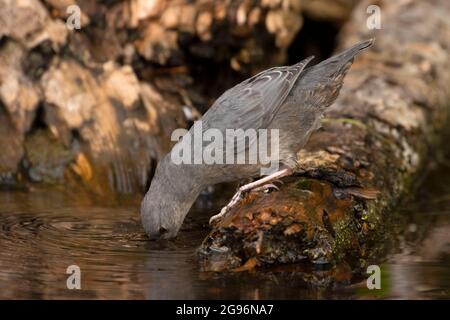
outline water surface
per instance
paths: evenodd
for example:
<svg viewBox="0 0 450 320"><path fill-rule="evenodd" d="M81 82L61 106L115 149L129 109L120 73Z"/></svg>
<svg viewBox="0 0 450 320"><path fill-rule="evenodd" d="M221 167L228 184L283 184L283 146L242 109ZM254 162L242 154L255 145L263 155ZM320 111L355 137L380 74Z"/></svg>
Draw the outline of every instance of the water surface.
<svg viewBox="0 0 450 320"><path fill-rule="evenodd" d="M300 299L332 298L341 299L376 298L409 298L420 299L439 298L450 299L450 165L443 163L428 175L412 200L398 212L398 226L393 229L395 241L388 257L380 261L382 272L382 289L369 291L365 286L365 280L352 280L339 284L330 283L325 270L311 270L308 266L294 265L249 272L219 274L201 271L195 255L195 250L209 230L207 223L209 215L217 212L230 196L229 192L201 196L176 240L152 242L147 240L139 222L138 211L140 196L117 199L106 199L59 188L32 187L28 190L0 191L0 298L13 299L17 298L46 299L66 298L125 299L222 299L226 298L245 299ZM78 265L81 270L81 290L68 290L66 286L66 268L70 265Z"/></svg>

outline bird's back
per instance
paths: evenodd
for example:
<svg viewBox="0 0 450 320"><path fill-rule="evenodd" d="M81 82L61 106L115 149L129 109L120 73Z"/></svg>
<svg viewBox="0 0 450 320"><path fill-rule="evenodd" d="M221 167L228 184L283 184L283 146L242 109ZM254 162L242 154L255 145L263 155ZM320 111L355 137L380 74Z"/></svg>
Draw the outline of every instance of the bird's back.
<svg viewBox="0 0 450 320"><path fill-rule="evenodd" d="M313 58L308 58L292 66L275 67L264 71L240 83L223 93L203 116L201 122L203 137L214 132L221 134L223 139L223 163L201 166L196 166L192 170L205 177L210 184L235 180L245 177L257 175L261 167L260 161L240 163L239 158L249 159L258 152L259 130L267 128L283 103L307 64ZM217 142L215 138L203 140L202 149L206 150ZM187 134L194 135L195 124ZM256 139L250 138L252 132L256 132ZM234 141L233 148L229 148L229 143ZM179 143L189 143L185 140ZM226 161L231 158L235 161Z"/></svg>

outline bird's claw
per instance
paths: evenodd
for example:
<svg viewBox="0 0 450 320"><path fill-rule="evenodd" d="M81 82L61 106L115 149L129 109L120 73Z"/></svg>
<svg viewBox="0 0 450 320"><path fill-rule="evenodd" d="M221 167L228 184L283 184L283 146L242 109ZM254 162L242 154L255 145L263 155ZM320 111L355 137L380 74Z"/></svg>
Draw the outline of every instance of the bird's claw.
<svg viewBox="0 0 450 320"><path fill-rule="evenodd" d="M271 190L269 189L274 189L278 191L279 191L279 187L274 184L270 183L271 184L266 184L260 187L256 188L250 191L253 192L263 192Z"/></svg>
<svg viewBox="0 0 450 320"><path fill-rule="evenodd" d="M229 203L221 209L220 213L215 215L211 217L209 221L209 225L213 227L219 222L228 214L231 209L237 205L239 201L243 199L245 194L249 192L263 192L268 191L272 189L279 191L279 187L273 183L278 183L281 185L285 184L280 180L275 180L270 183L251 189L246 189L245 187L241 187L237 193L233 197Z"/></svg>
<svg viewBox="0 0 450 320"><path fill-rule="evenodd" d="M231 208L233 208L244 196L247 192L248 191L239 190L233 197L231 201L225 206L221 209L220 213L215 215L210 218L209 223L210 226L214 226L219 222L227 215Z"/></svg>
<svg viewBox="0 0 450 320"><path fill-rule="evenodd" d="M230 209L231 208L227 205L221 209L220 213L215 215L210 218L209 223L210 226L213 227L215 226L226 216Z"/></svg>

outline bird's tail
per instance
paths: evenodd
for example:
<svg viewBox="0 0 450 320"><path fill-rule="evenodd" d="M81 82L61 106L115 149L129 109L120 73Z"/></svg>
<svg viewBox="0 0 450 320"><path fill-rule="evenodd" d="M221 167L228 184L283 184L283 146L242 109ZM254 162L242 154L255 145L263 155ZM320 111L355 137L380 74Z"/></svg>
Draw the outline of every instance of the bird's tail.
<svg viewBox="0 0 450 320"><path fill-rule="evenodd" d="M361 51L369 47L374 43L374 39L372 38L373 39L366 40L359 43L330 58L330 59L327 60L331 60L335 59L339 61L339 60L344 62L348 61L352 59Z"/></svg>
<svg viewBox="0 0 450 320"><path fill-rule="evenodd" d="M317 70L321 69L323 72L322 76L332 76L338 74L346 73L349 68L353 62L355 56L363 50L369 47L374 43L374 39L368 39L370 40L363 41L327 59L313 67L317 69Z"/></svg>

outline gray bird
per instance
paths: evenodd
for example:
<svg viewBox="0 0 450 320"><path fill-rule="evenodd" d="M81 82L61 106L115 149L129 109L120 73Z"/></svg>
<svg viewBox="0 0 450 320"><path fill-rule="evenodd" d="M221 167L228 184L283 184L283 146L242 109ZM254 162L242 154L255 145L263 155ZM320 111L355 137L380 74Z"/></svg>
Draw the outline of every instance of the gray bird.
<svg viewBox="0 0 450 320"><path fill-rule="evenodd" d="M227 206L222 209L221 213L211 218L210 223L216 222L226 215L230 208L237 204L244 194L252 190L261 190L271 186L270 182L285 176L293 174L297 168L296 154L307 142L312 132L319 128L323 113L336 99L343 84L343 80L355 57L360 51L372 45L373 39L360 43L316 65L305 68L314 57L309 57L294 65L270 68L238 84L221 95L201 119L203 132L213 128L227 136L226 129L279 129L279 160L281 165L277 171L241 187ZM201 191L210 185L258 176L266 163L240 164L200 164L174 163L169 153L160 162L157 167L149 189L141 205L141 218L145 231L151 239L175 237L179 230L189 210ZM192 140L185 137L193 134L193 127L171 151L183 144L193 144ZM233 153L248 152L251 141L242 148L234 148ZM201 146L206 147L212 142L203 141Z"/></svg>

